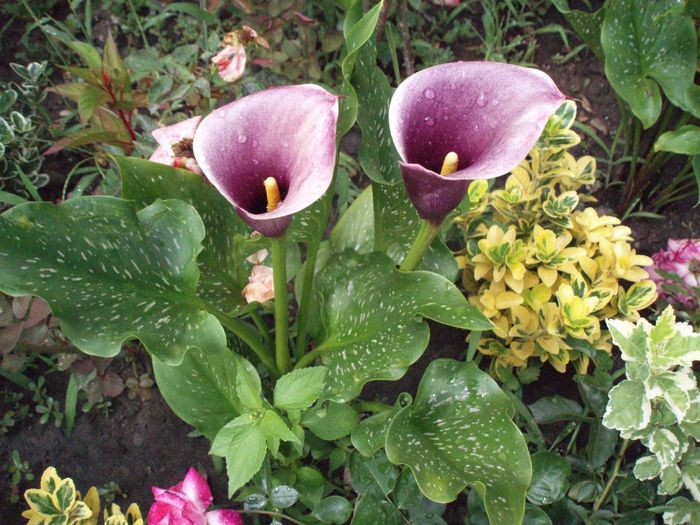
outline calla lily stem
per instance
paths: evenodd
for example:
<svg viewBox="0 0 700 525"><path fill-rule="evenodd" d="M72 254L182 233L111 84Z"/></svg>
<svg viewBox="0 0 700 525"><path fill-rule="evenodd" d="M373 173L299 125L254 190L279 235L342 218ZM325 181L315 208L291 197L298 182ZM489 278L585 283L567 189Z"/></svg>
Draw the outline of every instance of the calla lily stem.
<svg viewBox="0 0 700 525"><path fill-rule="evenodd" d="M441 224L436 224L428 220L423 219L417 235L412 245L400 266L399 271L410 271L414 270L421 260L439 231Z"/></svg>
<svg viewBox="0 0 700 525"><path fill-rule="evenodd" d="M286 244L285 237L271 238L271 246L275 301L275 360L278 372L282 375L289 371L291 364L291 359L289 350L288 329L288 296L286 272Z"/></svg>
<svg viewBox="0 0 700 525"><path fill-rule="evenodd" d="M306 348L306 340L308 329L309 314L310 312L309 305L310 301L317 256L320 244L320 238L308 245L303 277L303 287L299 304L299 313L297 329L297 336L295 348L295 356L298 361L303 356Z"/></svg>

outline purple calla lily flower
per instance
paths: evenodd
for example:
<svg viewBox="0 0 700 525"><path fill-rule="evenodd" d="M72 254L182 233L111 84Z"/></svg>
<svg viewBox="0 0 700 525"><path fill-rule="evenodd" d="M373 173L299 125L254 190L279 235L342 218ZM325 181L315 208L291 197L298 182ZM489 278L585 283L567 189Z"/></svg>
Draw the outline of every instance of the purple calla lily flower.
<svg viewBox="0 0 700 525"><path fill-rule="evenodd" d="M195 158L205 175L227 200L232 203L240 215L252 228L269 237L281 237L289 225L293 214L310 206L326 192L332 180L336 151L335 139L338 110L338 98L320 87L311 84L273 88L247 96L215 110L202 120L195 135L193 147ZM278 189L279 204L266 192L271 177Z"/></svg>
<svg viewBox="0 0 700 525"><path fill-rule="evenodd" d="M495 62L455 62L427 68L409 77L397 88L390 103L389 120L391 135L401 159L401 171L409 196L421 218L437 224L462 201L471 180L492 178L508 173L523 160L540 135L548 119L565 98L548 75L538 70ZM440 174L446 156L452 152L457 154L456 170L447 170L447 175Z"/></svg>

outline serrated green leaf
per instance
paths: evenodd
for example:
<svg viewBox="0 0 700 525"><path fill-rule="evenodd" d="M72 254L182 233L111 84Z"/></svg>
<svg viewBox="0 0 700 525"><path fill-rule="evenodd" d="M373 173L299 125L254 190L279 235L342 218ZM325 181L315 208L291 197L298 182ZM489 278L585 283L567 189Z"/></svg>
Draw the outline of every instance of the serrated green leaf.
<svg viewBox="0 0 700 525"><path fill-rule="evenodd" d="M611 0L607 5L601 31L601 41L605 57L605 71L608 79L618 95L629 104L632 111L642 122L645 129L656 123L661 111L662 102L659 86L675 106L700 116L700 106L694 98L694 80L697 57L697 40L692 18L670 12L675 3L674 0L660 0L640 3L635 0Z"/></svg>
<svg viewBox="0 0 700 525"><path fill-rule="evenodd" d="M103 90L93 86L87 85L81 91L78 98L78 109L80 117L82 123L85 124L90 120L96 111L97 107L109 100L108 94Z"/></svg>
<svg viewBox="0 0 700 525"><path fill-rule="evenodd" d="M614 453L615 451L618 439L618 434L615 430L609 429L601 424L597 420L591 427L588 444L586 450L590 463L593 468L598 468L604 466Z"/></svg>
<svg viewBox="0 0 700 525"><path fill-rule="evenodd" d="M317 400L322 391L327 368L319 366L297 370L284 375L276 383L274 389L274 406L280 409L287 410L301 410L307 408Z"/></svg>
<svg viewBox="0 0 700 525"><path fill-rule="evenodd" d="M649 400L646 395L644 385L628 380L624 380L613 388L610 392L609 396L609 400L603 420L603 424L608 428L615 429L623 433L633 430L639 430L645 428L649 423L651 415L651 405Z"/></svg>
<svg viewBox="0 0 700 525"><path fill-rule="evenodd" d="M272 437L284 441L296 443L300 443L299 438L291 431L287 425L277 413L272 410L266 410L261 420L261 428L267 437Z"/></svg>
<svg viewBox="0 0 700 525"><path fill-rule="evenodd" d="M571 472L571 468L569 464L565 459L554 453L544 451L535 453L532 457L532 480L527 494L527 498L531 503L539 505L545 505L553 503L560 500L566 495L569 486L568 481L568 477Z"/></svg>
<svg viewBox="0 0 700 525"><path fill-rule="evenodd" d="M74 41L66 43L83 61L92 74L96 75L99 79L102 73L102 59L98 50L92 46L86 43L78 41Z"/></svg>
<svg viewBox="0 0 700 525"><path fill-rule="evenodd" d="M539 424L546 424L564 420L576 419L582 417L583 413L582 407L576 402L570 399L557 395L554 396L541 398L529 406L535 420Z"/></svg>
<svg viewBox="0 0 700 525"><path fill-rule="evenodd" d="M314 289L315 303L319 305L320 314L311 319L310 331L313 335L324 364L328 367L323 396L339 401L346 401L357 396L366 382L374 380L395 380L403 376L408 367L420 357L427 346L429 331L427 324L415 316L421 316L455 327L481 330L491 328L490 322L473 306L468 303L458 288L445 278L430 272L399 272L389 258L377 252L363 255L347 251L337 255L337 262L322 269L317 276Z"/></svg>
<svg viewBox="0 0 700 525"><path fill-rule="evenodd" d="M348 405L343 404L330 401L326 406L307 411L302 418L302 425L310 429L315 435L324 440L329 441L337 440L349 435L360 419L354 409Z"/></svg>
<svg viewBox="0 0 700 525"><path fill-rule="evenodd" d="M250 230L223 196L201 176L191 172L137 158L115 156L122 182L122 194L125 198L133 200L141 207L146 207L158 199L180 199L192 205L199 213L207 232L216 232L204 238L202 252L198 258L201 275L198 285L198 295L228 315L239 315L245 311L245 303L240 293L247 280L248 268L242 264L248 254L240 245L248 238Z"/></svg>
<svg viewBox="0 0 700 525"><path fill-rule="evenodd" d="M242 359L238 362L236 380L236 391L241 402L247 409L254 410L262 408L262 387L260 378L256 369L251 363Z"/></svg>
<svg viewBox="0 0 700 525"><path fill-rule="evenodd" d="M234 355L226 348L207 348L206 350L194 349L189 351L180 366L170 366L158 360L153 361L154 374L159 391L172 410L181 418L212 441L225 424L240 415L244 410L236 392L237 362L244 359Z"/></svg>
<svg viewBox="0 0 700 525"><path fill-rule="evenodd" d="M379 498L371 494L365 494L356 500L353 516L350 525L375 525L380 522L383 525L405 525L405 519L398 510L388 501Z"/></svg>
<svg viewBox="0 0 700 525"><path fill-rule="evenodd" d="M485 507L492 525L510 525L522 521L525 505L525 496L532 472L526 442L511 419L512 405L494 381L472 362L464 363L440 358L429 365L420 383L415 402L401 410L393 419L387 437L386 451L389 459L394 463L406 464L410 467L422 492L430 499L437 502L451 502L468 484L475 485L484 499Z"/></svg>
<svg viewBox="0 0 700 525"><path fill-rule="evenodd" d="M267 449L265 436L260 424L260 419L247 413L231 421L220 430L213 442L210 453L225 457L227 466L229 498L259 471L265 457Z"/></svg>
<svg viewBox="0 0 700 525"><path fill-rule="evenodd" d="M204 229L201 220L194 209L181 201L159 201L137 213L134 203L109 197L77 197L57 206L49 203L28 203L14 207L0 216L0 289L11 295L38 295L48 302L54 314L60 318L63 331L76 346L88 354L109 357L118 354L124 341L138 337L152 355L170 364L179 364L189 348L222 348L226 346L225 333L216 318L205 310L195 293L199 274L195 258L201 250Z"/></svg>

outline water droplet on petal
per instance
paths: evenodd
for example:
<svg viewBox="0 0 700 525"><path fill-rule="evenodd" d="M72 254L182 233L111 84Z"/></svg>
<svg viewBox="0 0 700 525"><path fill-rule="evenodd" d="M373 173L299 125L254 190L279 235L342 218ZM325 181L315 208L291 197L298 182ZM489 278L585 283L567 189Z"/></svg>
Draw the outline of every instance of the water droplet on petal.
<svg viewBox="0 0 700 525"><path fill-rule="evenodd" d="M433 99L435 98L435 94L434 90L428 88L424 90L423 94L425 98L429 99Z"/></svg>
<svg viewBox="0 0 700 525"><path fill-rule="evenodd" d="M254 165L259 165L260 161L257 159L253 159L253 161L252 161Z"/></svg>
<svg viewBox="0 0 700 525"><path fill-rule="evenodd" d="M238 143L242 144L247 142L247 136L245 135L239 135L237 140L238 142Z"/></svg>
<svg viewBox="0 0 700 525"><path fill-rule="evenodd" d="M428 116L424 118L425 123L429 126L433 126L434 124L434 120L432 117Z"/></svg>
<svg viewBox="0 0 700 525"><path fill-rule="evenodd" d="M480 93L476 100L476 103L478 107L484 107L488 104L486 96L483 92L480 92Z"/></svg>

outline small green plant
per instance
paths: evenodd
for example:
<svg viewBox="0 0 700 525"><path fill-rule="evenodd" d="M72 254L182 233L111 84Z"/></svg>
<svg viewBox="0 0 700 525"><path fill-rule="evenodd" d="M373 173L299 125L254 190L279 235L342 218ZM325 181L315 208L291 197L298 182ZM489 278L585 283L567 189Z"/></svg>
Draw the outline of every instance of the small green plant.
<svg viewBox="0 0 700 525"><path fill-rule="evenodd" d="M46 78L47 62L33 62L25 66L14 63L9 64L13 71L21 78L21 82L0 82L0 192L0 203L5 202L15 204L26 196L39 201L37 190L49 183L49 176L42 172L43 159L40 149L46 142L43 136L46 132L45 123L49 120L47 116L39 114L46 111L41 107L46 97L44 86ZM15 194L19 194L22 198L7 195L5 191Z"/></svg>
<svg viewBox="0 0 700 525"><path fill-rule="evenodd" d="M28 462L22 460L18 451L14 449L10 455L10 461L6 464L5 469L10 474L10 481L12 485L12 491L9 497L10 503L15 503L19 500L18 491L18 486L25 481L29 482L34 480L34 475Z"/></svg>
<svg viewBox="0 0 700 525"><path fill-rule="evenodd" d="M673 495L685 487L696 501L692 504L683 497L675 498L668 503L668 507L679 507L676 512L700 514L700 449L695 445L700 438L700 393L692 367L695 362L700 360L700 334L694 333L691 325L676 322L673 308L669 306L653 325L641 318L636 324L620 320L611 320L607 323L615 345L620 348L625 364L626 379L611 389L603 423L606 427L619 431L626 440L640 441L651 453L638 459L634 468L634 474L639 480L659 479L658 494ZM681 520L677 516L665 522L676 524L693 522Z"/></svg>
<svg viewBox="0 0 700 525"><path fill-rule="evenodd" d="M61 409L60 403L51 396L46 393L45 380L44 376L40 376L36 382L30 382L29 387L33 394L32 399L36 405L34 410L40 415L39 422L42 424L46 424L53 418L56 429L60 427L64 419L64 415Z"/></svg>

